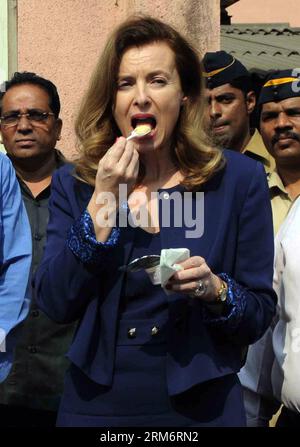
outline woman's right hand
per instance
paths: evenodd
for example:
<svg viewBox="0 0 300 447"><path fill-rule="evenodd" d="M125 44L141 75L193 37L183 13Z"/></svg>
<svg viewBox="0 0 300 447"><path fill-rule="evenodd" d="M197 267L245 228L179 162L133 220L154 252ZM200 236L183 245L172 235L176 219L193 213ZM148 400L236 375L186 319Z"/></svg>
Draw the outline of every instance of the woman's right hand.
<svg viewBox="0 0 300 447"><path fill-rule="evenodd" d="M128 194L130 194L132 188L137 178L139 170L139 155L136 149L136 146L133 140L127 141L125 137L120 137L102 158L99 162L96 178L95 193L99 194L103 192L112 192L118 201L119 185L122 184L126 184L128 189Z"/></svg>
<svg viewBox="0 0 300 447"><path fill-rule="evenodd" d="M120 184L125 184L127 188L127 195L129 195L136 181L139 170L139 155L135 147L134 140L127 141L124 137L120 137L102 158L99 162L95 182L95 187L94 192L88 205L87 209L90 214L94 224L94 228L97 240L103 242L107 240L112 228L110 224L105 225L102 223L113 221L119 204L119 188ZM113 196L113 200L106 200Z"/></svg>

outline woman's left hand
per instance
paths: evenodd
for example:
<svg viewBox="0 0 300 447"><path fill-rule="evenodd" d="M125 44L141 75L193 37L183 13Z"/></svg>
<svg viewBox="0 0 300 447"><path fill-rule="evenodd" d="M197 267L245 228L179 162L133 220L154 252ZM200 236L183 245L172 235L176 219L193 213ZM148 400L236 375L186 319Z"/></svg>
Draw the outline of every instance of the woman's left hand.
<svg viewBox="0 0 300 447"><path fill-rule="evenodd" d="M178 264L182 266L183 270L178 271L171 277L166 285L167 289L174 292L186 294L205 301L208 302L216 301L218 292L222 285L222 280L212 272L206 263L205 259L199 256L193 256Z"/></svg>

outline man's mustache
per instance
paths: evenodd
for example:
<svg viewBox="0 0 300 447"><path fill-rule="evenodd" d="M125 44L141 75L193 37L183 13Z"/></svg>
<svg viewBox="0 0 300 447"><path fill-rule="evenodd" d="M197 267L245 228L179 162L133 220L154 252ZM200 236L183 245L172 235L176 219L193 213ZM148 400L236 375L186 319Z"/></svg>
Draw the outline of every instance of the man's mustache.
<svg viewBox="0 0 300 447"><path fill-rule="evenodd" d="M297 133L292 131L286 131L288 132L281 133L277 133L273 136L271 141L272 145L274 145L281 139L293 139L299 142L300 142L300 134Z"/></svg>

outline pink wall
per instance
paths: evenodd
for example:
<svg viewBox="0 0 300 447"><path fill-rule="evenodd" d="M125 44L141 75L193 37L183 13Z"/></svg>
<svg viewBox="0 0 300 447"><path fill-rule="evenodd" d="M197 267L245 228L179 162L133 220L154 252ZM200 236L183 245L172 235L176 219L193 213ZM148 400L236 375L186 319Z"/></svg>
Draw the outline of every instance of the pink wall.
<svg viewBox="0 0 300 447"><path fill-rule="evenodd" d="M66 155L71 157L75 152L73 123L77 110L79 101L86 88L90 74L94 66L98 55L108 34L114 26L131 14L138 12L147 13L162 19L174 25L182 32L187 34L201 51L218 50L220 33L219 20L219 0L178 0L172 1L164 0L18 0L18 71L33 71L52 80L58 87L62 104L62 116L64 123L62 138L58 146Z"/></svg>
<svg viewBox="0 0 300 447"><path fill-rule="evenodd" d="M290 23L291 26L298 27L300 26L300 0L241 0L227 9L228 13L232 16L232 23L270 23L274 22L281 23Z"/></svg>

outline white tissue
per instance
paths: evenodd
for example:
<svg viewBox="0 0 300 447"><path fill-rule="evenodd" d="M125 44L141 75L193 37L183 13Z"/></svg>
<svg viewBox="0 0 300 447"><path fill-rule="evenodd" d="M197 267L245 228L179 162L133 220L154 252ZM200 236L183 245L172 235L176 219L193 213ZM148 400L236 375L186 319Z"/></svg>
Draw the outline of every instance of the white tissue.
<svg viewBox="0 0 300 447"><path fill-rule="evenodd" d="M161 286L168 295L172 293L165 288L165 286L168 281L175 272L184 269L176 263L184 261L190 257L190 250L186 248L180 248L176 249L165 249L161 250L160 265L159 264Z"/></svg>
<svg viewBox="0 0 300 447"><path fill-rule="evenodd" d="M146 269L145 270L149 276L151 282L155 285L160 285L169 296L172 292L166 289L165 286L168 281L175 272L183 269L183 267L177 263L184 261L190 257L190 250L186 248L180 248L176 249L165 249L161 250L160 259L160 265Z"/></svg>

